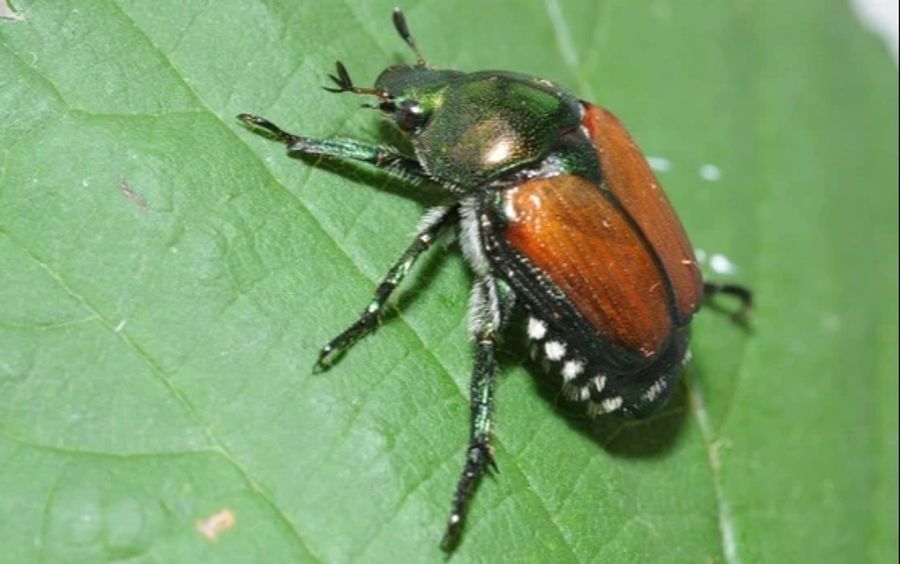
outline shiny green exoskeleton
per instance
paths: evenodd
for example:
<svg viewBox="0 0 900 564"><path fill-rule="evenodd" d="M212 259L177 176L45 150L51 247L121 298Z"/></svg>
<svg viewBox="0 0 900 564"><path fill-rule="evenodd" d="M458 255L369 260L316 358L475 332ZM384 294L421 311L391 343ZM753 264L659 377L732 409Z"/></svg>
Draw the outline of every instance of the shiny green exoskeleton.
<svg viewBox="0 0 900 564"><path fill-rule="evenodd" d="M394 263L357 321L320 350L317 368L325 368L358 339L375 328L385 303L419 257L450 226L458 223L462 250L475 276L470 307L470 329L476 348L471 384L472 427L464 467L458 482L442 546L449 551L458 543L469 499L483 474L495 465L490 440L491 416L497 367L495 356L497 339L515 307L527 313L527 333L534 351L561 376L564 397L587 405L590 414L614 412L631 418L647 415L664 403L673 388L687 354L687 326L704 296L717 292L732 293L750 305L750 292L740 286L704 284L685 233L638 148L611 113L579 99L561 87L545 80L500 70L469 73L429 68L419 53L399 10L394 10L394 26L417 55L417 64L391 66L380 74L373 87L356 87L340 62L331 92L349 92L377 97L377 108L408 137L413 153L350 139L313 139L288 133L264 118L242 113L238 118L286 143L290 155L317 155L366 162L409 179L435 182L445 188L454 202L427 210L413 242Z"/></svg>
<svg viewBox="0 0 900 564"><path fill-rule="evenodd" d="M376 81L375 88L385 91L392 100L386 109L400 128L410 134L416 157L424 170L433 178L440 178L443 185L450 184L460 191L467 192L478 189L512 171L540 162L565 132L577 128L580 123L580 105L576 98L552 83L515 73L486 71L467 74L455 71L437 71L408 66L388 68Z"/></svg>

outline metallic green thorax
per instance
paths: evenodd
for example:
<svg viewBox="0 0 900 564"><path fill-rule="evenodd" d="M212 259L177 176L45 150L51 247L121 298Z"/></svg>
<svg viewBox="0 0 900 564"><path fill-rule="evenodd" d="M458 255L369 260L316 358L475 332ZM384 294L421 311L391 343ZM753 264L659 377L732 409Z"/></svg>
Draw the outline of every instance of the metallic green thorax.
<svg viewBox="0 0 900 564"><path fill-rule="evenodd" d="M434 179L466 191L479 187L511 170L541 161L565 132L577 128L580 122L581 108L576 98L551 82L515 73L499 71L486 71L471 73L432 70L421 66L397 66L385 70L376 82L376 87L384 89L398 102L415 103L422 114L417 125L409 134L419 162Z"/></svg>

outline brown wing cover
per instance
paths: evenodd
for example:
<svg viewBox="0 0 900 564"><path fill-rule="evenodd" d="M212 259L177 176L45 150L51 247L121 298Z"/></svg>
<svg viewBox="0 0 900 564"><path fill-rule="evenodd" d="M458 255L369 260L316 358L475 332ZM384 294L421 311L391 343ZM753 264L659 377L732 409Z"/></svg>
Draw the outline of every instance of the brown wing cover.
<svg viewBox="0 0 900 564"><path fill-rule="evenodd" d="M669 289L653 254L622 210L592 182L576 175L563 175L550 178L533 180L504 191L504 214L508 222L504 235L509 244L549 278L603 337L649 358L660 352L668 340L672 327Z"/></svg>
<svg viewBox="0 0 900 564"><path fill-rule="evenodd" d="M585 114L582 122L597 149L600 165L604 178L604 187L612 192L643 233L661 262L674 292L679 324L684 326L699 307L703 292L702 278L689 240L681 224L645 158L629 134L613 114L599 107L584 103Z"/></svg>

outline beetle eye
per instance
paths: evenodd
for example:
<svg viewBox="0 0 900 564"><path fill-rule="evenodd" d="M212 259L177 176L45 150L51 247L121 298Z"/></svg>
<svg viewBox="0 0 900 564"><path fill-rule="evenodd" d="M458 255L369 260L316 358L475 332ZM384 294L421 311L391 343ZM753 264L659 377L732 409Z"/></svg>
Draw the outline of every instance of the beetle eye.
<svg viewBox="0 0 900 564"><path fill-rule="evenodd" d="M394 119L398 126L405 131L412 131L421 125L423 118L423 112L421 107L417 102L407 100L400 103L394 113Z"/></svg>

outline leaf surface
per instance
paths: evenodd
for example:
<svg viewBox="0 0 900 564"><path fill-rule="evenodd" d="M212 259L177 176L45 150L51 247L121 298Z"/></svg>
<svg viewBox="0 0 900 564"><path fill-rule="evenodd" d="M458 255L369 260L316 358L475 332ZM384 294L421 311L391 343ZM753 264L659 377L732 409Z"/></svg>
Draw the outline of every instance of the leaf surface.
<svg viewBox="0 0 900 564"><path fill-rule="evenodd" d="M359 343L327 374L310 373L318 348L355 318L390 262L404 248L423 208L440 200L438 190L407 186L369 168L291 160L279 146L242 128L233 116L252 111L306 136L382 139L385 132L355 98L329 95L318 88L338 58L363 85L388 64L412 58L392 29L385 2L177 2L13 1L19 19L0 20L0 537L7 562L138 559L164 561L441 561L438 545L466 443L471 352L464 329L470 275L453 241L438 247L416 268L378 334ZM421 50L434 65L470 70L508 69L546 77L616 112L650 156L695 245L706 252L710 277L752 285L758 304L749 333L710 309L698 315L693 332L694 359L686 383L662 413L646 422L590 421L566 415L539 372L528 367L516 331L504 342L494 441L501 473L483 480L453 561L674 562L897 561L897 74L886 53L840 1L729 3L532 2L486 3L465 0L404 5ZM199 525L222 514L235 518L209 539Z"/></svg>

